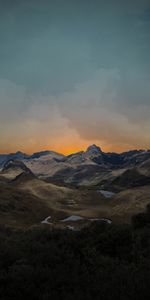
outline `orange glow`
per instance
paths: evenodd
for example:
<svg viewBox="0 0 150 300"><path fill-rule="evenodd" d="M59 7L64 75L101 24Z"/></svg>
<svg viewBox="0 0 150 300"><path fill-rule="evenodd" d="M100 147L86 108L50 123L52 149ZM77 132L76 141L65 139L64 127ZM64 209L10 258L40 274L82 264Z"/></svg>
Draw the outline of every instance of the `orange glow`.
<svg viewBox="0 0 150 300"><path fill-rule="evenodd" d="M103 152L115 152L120 153L126 151L135 149L135 147L128 145L127 147L123 147L122 145L115 147L117 146L111 145L107 145L104 143L96 141L82 141L84 142L79 141L74 143L69 144L64 142L65 143L60 143L55 141L55 143L54 144L50 143L52 144L39 145L39 148L36 144L35 146L31 145L20 147L20 145L15 146L13 145L9 145L11 146L2 149L2 151L0 151L0 153L13 153L19 151L24 152L30 154L35 153L33 152L38 152L46 150L50 150L55 151L62 154L67 155L78 152L83 151L85 151L89 145L94 144L95 144L101 148Z"/></svg>
<svg viewBox="0 0 150 300"><path fill-rule="evenodd" d="M86 140L81 138L73 129L66 131L64 129L64 135L57 136L55 137L47 136L43 135L39 137L37 134L37 136L33 135L33 137L28 137L20 139L19 137L15 136L9 139L8 143L5 139L3 148L1 145L0 153L13 153L17 151L19 151L30 154L37 152L46 150L50 150L58 152L66 155L74 153L81 151L85 151L89 145L94 144L95 144L101 148L103 152L118 152L118 153L139 148L138 145L124 144L118 143L117 145L112 143L109 143L103 140Z"/></svg>

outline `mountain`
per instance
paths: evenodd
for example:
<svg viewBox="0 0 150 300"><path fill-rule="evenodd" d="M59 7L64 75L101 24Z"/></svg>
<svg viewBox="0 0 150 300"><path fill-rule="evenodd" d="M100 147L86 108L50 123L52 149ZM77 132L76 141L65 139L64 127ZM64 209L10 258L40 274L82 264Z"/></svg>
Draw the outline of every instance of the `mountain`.
<svg viewBox="0 0 150 300"><path fill-rule="evenodd" d="M20 173L13 179L11 180L17 184L21 184L19 185L23 184L23 185L28 182L29 182L34 179L35 179L39 180L38 179L29 169Z"/></svg>
<svg viewBox="0 0 150 300"><path fill-rule="evenodd" d="M109 180L111 182L119 176L125 171L132 168L137 167L139 173L149 177L150 171L148 165L148 161L150 165L150 150L134 150L121 153L113 153L109 152L107 153L103 152L101 148L95 145L92 145L88 147L86 151L82 151L66 156L57 152L48 150L34 153L31 156L21 152L12 153L7 155L3 154L0 155L0 163L1 169L5 166L8 161L13 160L18 160L20 161L37 176L40 178L47 179L52 182L62 183L74 185L95 185L104 183Z"/></svg>
<svg viewBox="0 0 150 300"><path fill-rule="evenodd" d="M114 188L119 190L120 189L125 189L132 188L149 185L150 187L150 176L146 176L140 172L138 168L134 167L126 170L121 174L115 178L110 181L112 182L108 182L106 181L104 185L106 189L113 189L114 191Z"/></svg>
<svg viewBox="0 0 150 300"><path fill-rule="evenodd" d="M132 173L132 168L139 167L143 164L143 171L144 169L144 162L146 166L148 161L150 161L150 151L139 150L135 150L126 152L120 154L116 153L104 153L101 148L94 145L90 145L85 152L83 151L70 155L65 157L62 162L60 161L58 165L54 172L53 166L48 172L49 176L47 176L48 180L59 183L60 182L80 186L87 186L102 185L109 182L113 182L116 178L120 176L127 171L127 174L131 172L130 178L135 175L134 170ZM138 175L139 179L137 185L148 184L150 178L142 178L142 172L138 169L139 174ZM129 182L125 187L129 186ZM53 173L50 172L53 170ZM119 182L123 181L123 179ZM125 177L125 175L122 176Z"/></svg>
<svg viewBox="0 0 150 300"><path fill-rule="evenodd" d="M150 159L147 160L141 163L138 167L139 171L143 174L147 176L150 176Z"/></svg>
<svg viewBox="0 0 150 300"><path fill-rule="evenodd" d="M9 160L5 163L1 172L0 173L0 177L3 178L10 180L14 180L15 178L21 174L26 174L31 175L32 173L31 171L22 161L14 159L10 159L12 160Z"/></svg>
<svg viewBox="0 0 150 300"><path fill-rule="evenodd" d="M109 153L111 152L106 153L101 150L101 148L95 145L90 145L85 152L83 151L64 157L64 161L73 164L71 165L78 164L95 164L103 166L110 168L114 168L129 167L137 165L149 159L150 159L150 150L134 150L126 152L120 153Z"/></svg>
<svg viewBox="0 0 150 300"><path fill-rule="evenodd" d="M59 169L56 173L51 176L47 178L48 181L56 183L64 183L73 185L78 186L89 186L94 185L102 180L106 177L108 177L109 171L109 170L99 165L95 164L82 164L80 165L75 166L77 167L72 166L74 167L67 166L69 167Z"/></svg>
<svg viewBox="0 0 150 300"><path fill-rule="evenodd" d="M44 160L53 159L57 158L55 159L63 159L65 156L62 154L58 153L54 151L51 151L47 150L45 151L37 152L33 153L30 157L30 159L42 159Z"/></svg>
<svg viewBox="0 0 150 300"><path fill-rule="evenodd" d="M3 168L4 165L7 161L12 160L21 160L28 159L30 156L20 151L15 152L17 153L4 154L0 154L0 168Z"/></svg>
<svg viewBox="0 0 150 300"><path fill-rule="evenodd" d="M35 153L28 158L23 160L24 164L36 175L44 178L49 176L52 175L60 169L58 168L62 168L67 166L64 162L65 156L56 152L52 151L41 151L43 152L39 152Z"/></svg>
<svg viewBox="0 0 150 300"><path fill-rule="evenodd" d="M85 152L84 151L83 155L85 159L89 159L91 160L97 158L102 157L103 152L102 152L101 148L97 146L95 144L90 146L89 146Z"/></svg>
<svg viewBox="0 0 150 300"><path fill-rule="evenodd" d="M85 152L83 151L67 156L64 160L65 161L73 165L86 164L93 164L98 163L94 160L98 159L97 160L99 159L101 163L103 163L102 156L102 152L100 148L95 145L90 145Z"/></svg>
<svg viewBox="0 0 150 300"><path fill-rule="evenodd" d="M19 170L23 172L23 171L30 172L30 171L26 166L21 160L12 159L8 161L4 164L2 171L4 172L10 170Z"/></svg>
<svg viewBox="0 0 150 300"><path fill-rule="evenodd" d="M0 155L2 165L0 173L0 224L7 224L13 227L39 225L45 220L50 219L48 226L55 226L63 229L66 223L61 220L75 216L83 220L73 225L70 220L69 226L75 226L72 228L79 228L82 224L86 224L92 219L109 219L121 222L123 219L129 221L133 214L140 211L149 203L150 195L150 151L140 150L129 151L120 154L116 153L105 153L97 145L91 145L85 151L81 151L67 156L48 150L28 155L21 152L5 155ZM110 199L106 196L111 195Z"/></svg>

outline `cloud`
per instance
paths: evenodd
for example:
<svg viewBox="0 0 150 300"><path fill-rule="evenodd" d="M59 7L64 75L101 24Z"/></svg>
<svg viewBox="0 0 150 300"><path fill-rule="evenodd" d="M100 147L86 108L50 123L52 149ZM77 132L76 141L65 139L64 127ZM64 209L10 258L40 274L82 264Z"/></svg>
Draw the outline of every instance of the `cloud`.
<svg viewBox="0 0 150 300"><path fill-rule="evenodd" d="M9 122L14 121L20 118L20 113L24 111L26 105L26 101L27 101L25 88L23 86L19 86L12 82L8 80L0 79L0 122L3 123L1 122L7 123L9 120Z"/></svg>
<svg viewBox="0 0 150 300"><path fill-rule="evenodd" d="M1 44L0 51L0 143L1 149L18 148L29 149L33 148L58 147L62 144L76 144L81 145L96 142L113 149L136 147L149 147L149 132L150 122L149 118L150 104L150 72L149 53L150 49L149 36L149 0L125 1L121 0L109 1L94 1L88 2L84 0L70 1L66 0L53 3L47 0L15 1L8 0L3 3L0 13L0 40Z"/></svg>
<svg viewBox="0 0 150 300"><path fill-rule="evenodd" d="M150 102L148 102L149 96L149 86L147 86L147 90L142 89L142 86L136 86L131 84L130 89L128 89L128 82L124 81L122 75L118 69L101 69L97 72L96 72L93 78L82 84L77 86L74 92L65 94L62 96L63 100L63 104L60 108L63 114L70 122L70 126L76 129L81 137L88 140L96 139L100 141L104 141L109 144L116 145L116 147L126 147L130 145L132 147L136 146L143 147L141 146L149 147L149 142L148 138L149 134L149 128L150 124L149 115Z"/></svg>
<svg viewBox="0 0 150 300"><path fill-rule="evenodd" d="M148 98L149 94L149 89L148 82L135 88L134 76L130 78L130 89L129 83L118 69L105 69L103 68L91 75L91 79L77 85L72 91L63 93L58 96L51 95L31 94L30 96L22 86L18 86L8 81L1 81L0 86L0 123L1 130L0 137L1 148L8 148L15 144L15 147L33 149L46 147L55 148L62 146L63 143L70 147L73 140L82 145L95 142L95 141L111 149L120 149L149 147L149 129L150 125L149 114L150 103Z"/></svg>
<svg viewBox="0 0 150 300"><path fill-rule="evenodd" d="M80 144L80 139L75 129L69 128L68 121L61 113L58 107L57 98L51 95L49 96L43 96L40 94L28 94L25 88L6 80L1 80L0 83L0 151L3 152L17 151L18 150L30 152L46 149L50 149L61 150L65 152L69 151L67 146L74 148L76 144Z"/></svg>

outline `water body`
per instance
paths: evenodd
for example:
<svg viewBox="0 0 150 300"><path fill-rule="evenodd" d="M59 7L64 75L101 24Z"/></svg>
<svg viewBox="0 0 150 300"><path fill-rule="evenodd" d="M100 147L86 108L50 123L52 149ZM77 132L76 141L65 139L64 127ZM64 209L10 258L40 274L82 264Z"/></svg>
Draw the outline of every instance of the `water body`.
<svg viewBox="0 0 150 300"><path fill-rule="evenodd" d="M48 216L48 217L44 219L41 223L44 224L52 224L48 221L51 219L51 216Z"/></svg>
<svg viewBox="0 0 150 300"><path fill-rule="evenodd" d="M70 216L61 221L62 222L73 222L83 220L84 218L80 216L75 215L71 215L73 216Z"/></svg>
<svg viewBox="0 0 150 300"><path fill-rule="evenodd" d="M100 193L106 198L110 198L114 196L115 194L116 193L104 190L99 190Z"/></svg>

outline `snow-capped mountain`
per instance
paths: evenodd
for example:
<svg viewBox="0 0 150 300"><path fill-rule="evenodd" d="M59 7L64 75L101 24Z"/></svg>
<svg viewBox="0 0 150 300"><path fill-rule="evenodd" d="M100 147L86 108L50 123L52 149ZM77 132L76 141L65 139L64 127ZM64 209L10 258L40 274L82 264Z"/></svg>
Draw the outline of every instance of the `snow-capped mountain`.
<svg viewBox="0 0 150 300"><path fill-rule="evenodd" d="M47 150L45 151L37 152L32 154L30 157L30 159L38 159L42 160L55 159L53 158L59 159L63 159L65 156L62 154L58 153L54 151L51 151Z"/></svg>
<svg viewBox="0 0 150 300"><path fill-rule="evenodd" d="M72 165L87 164L95 164L96 162L95 163L94 159L99 158L99 159L103 164L102 155L102 151L99 146L94 145L90 145L85 152L83 151L73 154L70 155L65 158L65 161L72 164Z"/></svg>
<svg viewBox="0 0 150 300"><path fill-rule="evenodd" d="M102 152L101 148L97 146L94 144L92 145L90 145L84 153L84 157L91 159L97 157L101 156L103 152Z"/></svg>
<svg viewBox="0 0 150 300"><path fill-rule="evenodd" d="M45 177L51 176L56 172L58 171L61 166L63 169L64 164L63 160L65 159L65 156L56 152L52 151L41 151L43 152L39 152L35 153L28 158L23 160L24 164L35 174L38 176Z"/></svg>
<svg viewBox="0 0 150 300"><path fill-rule="evenodd" d="M1 172L0 173L0 177L5 178L9 180L13 180L14 179L19 175L23 173L26 174L31 175L32 173L30 169L22 162L24 161L13 159L8 160L6 163L5 163Z"/></svg>
<svg viewBox="0 0 150 300"><path fill-rule="evenodd" d="M12 160L21 160L28 159L30 156L20 151L15 152L17 153L4 154L0 154L0 168L3 168L4 165L7 161Z"/></svg>
<svg viewBox="0 0 150 300"><path fill-rule="evenodd" d="M3 169L2 171L4 172L10 170L14 170L18 169L22 171L29 171L29 170L24 163L20 160L11 159L9 160L4 164Z"/></svg>
<svg viewBox="0 0 150 300"><path fill-rule="evenodd" d="M44 178L49 178L60 181L71 182L80 182L88 180L93 180L93 178L97 180L102 177L104 179L106 174L108 176L111 172L115 173L119 170L130 168L137 166L139 166L149 160L150 160L150 150L134 150L126 152L120 154L116 153L106 153L101 150L101 148L95 145L90 145L86 151L82 151L66 156L62 154L52 151L44 151L33 153L32 155L28 155L21 152L19 152L3 155L5 154L0 154L0 164L2 169L6 165L7 161L14 160L18 160L20 161L37 176Z"/></svg>

